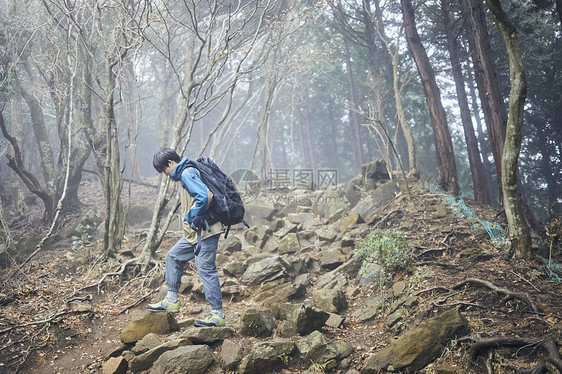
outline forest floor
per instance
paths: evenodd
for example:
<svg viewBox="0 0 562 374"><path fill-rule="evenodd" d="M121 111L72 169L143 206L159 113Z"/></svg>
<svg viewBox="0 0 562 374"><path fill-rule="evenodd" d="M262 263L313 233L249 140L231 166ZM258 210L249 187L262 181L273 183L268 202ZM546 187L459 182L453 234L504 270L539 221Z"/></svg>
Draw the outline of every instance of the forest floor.
<svg viewBox="0 0 562 374"><path fill-rule="evenodd" d="M13 277L14 267L2 269L0 275L0 373L102 373L101 367L111 352L120 348L119 334L127 324L145 315L147 302L155 297L155 288L147 287L153 273L147 277L134 268L119 276L108 276L97 286L102 276L119 268L122 258L102 260L99 243L90 243L76 249L72 248L73 239L58 235L58 240L52 249L40 252ZM405 280L412 294L420 295L420 305L406 319L407 326L412 326L451 307L458 307L469 321L472 339L503 337L554 339L560 345L562 341L562 284L546 277L544 264L538 260L525 261L508 258L506 247L492 245L484 231L471 229L469 222L457 216L443 204L440 196L426 192L418 192L411 200L396 199L388 204L384 211L385 227L407 228L408 237L415 246L415 270L394 275L394 282ZM449 345L441 357L424 369L425 373L435 373L438 368L450 368L449 372L480 373L531 373L536 367L548 361L546 352L536 344L514 348L504 347L478 355L470 355L469 342L458 341ZM375 285L359 286L349 298L349 309L344 311L345 321L339 328L325 328L326 335L351 342L354 348L349 369L360 370L366 357L389 343L396 334L385 325L388 308L369 322L360 323L350 316L353 310L362 306L368 296L379 291ZM248 297L225 301L228 323L235 322L248 308L258 308L252 297L252 290L248 290ZM182 311L175 317L181 321L198 316L205 308L205 300L182 295ZM14 236L43 233L39 223L41 207L36 207L26 221L13 231ZM127 235L123 247L138 256L143 246L139 244L143 229ZM90 189L83 191L82 202L88 206L100 206L102 197L92 184ZM497 212L493 208L471 204L471 208L483 219L494 220ZM138 203L147 202L157 190L140 186L131 196L138 196ZM162 257L178 238L172 231L157 253ZM481 280L488 283L468 283L462 287L453 287L470 278ZM554 250L552 263L562 264L562 253ZM557 372L554 366L547 363L543 372ZM548 257L547 242L542 247L542 255ZM73 302L76 311L69 311Z"/></svg>

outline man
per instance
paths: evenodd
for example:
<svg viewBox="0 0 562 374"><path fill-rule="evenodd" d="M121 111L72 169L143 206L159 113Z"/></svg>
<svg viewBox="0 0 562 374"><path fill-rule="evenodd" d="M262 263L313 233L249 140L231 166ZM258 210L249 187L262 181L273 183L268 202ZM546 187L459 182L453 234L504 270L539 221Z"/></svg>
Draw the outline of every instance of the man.
<svg viewBox="0 0 562 374"><path fill-rule="evenodd" d="M180 197L183 219L183 236L169 251L166 257L165 272L165 278L168 289L166 297L160 302L148 305L147 309L152 312L178 312L180 307L178 293L184 266L190 259L195 259L199 277L204 287L205 296L211 307L211 313L200 320L196 320L194 324L199 327L208 326L225 326L225 316L222 310L222 297L217 268L215 262L218 242L220 235L223 231L223 225L219 222L210 225L209 229L201 230L201 240L198 244L197 232L191 227L195 218L205 213L212 200L212 194L200 178L198 171L192 167L186 167L187 158L181 159L174 149L168 148L163 148L153 156L153 166L160 173L162 172L173 180L181 183Z"/></svg>

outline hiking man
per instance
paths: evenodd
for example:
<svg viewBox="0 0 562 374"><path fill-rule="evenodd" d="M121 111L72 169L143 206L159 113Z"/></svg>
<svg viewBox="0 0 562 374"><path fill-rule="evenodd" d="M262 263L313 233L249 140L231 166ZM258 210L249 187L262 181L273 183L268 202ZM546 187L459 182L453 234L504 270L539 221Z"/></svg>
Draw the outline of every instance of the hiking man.
<svg viewBox="0 0 562 374"><path fill-rule="evenodd" d="M217 268L215 262L218 243L219 238L224 229L223 224L219 221L210 225L204 229L195 230L194 219L204 214L212 201L213 195L202 181L198 170L193 167L185 167L189 160L178 155L174 149L168 148L163 148L153 156L153 166L159 173L163 173L172 179L181 183L180 197L183 219L183 237L167 252L165 268L165 279L168 289L166 297L160 302L148 305L147 309L152 312L178 312L180 308L178 293L184 266L190 259L195 259L199 277L204 287L205 298L211 307L211 313L200 320L195 320L194 325L199 327L208 326L225 326L225 316L222 310L222 297ZM198 231L200 238L198 242Z"/></svg>

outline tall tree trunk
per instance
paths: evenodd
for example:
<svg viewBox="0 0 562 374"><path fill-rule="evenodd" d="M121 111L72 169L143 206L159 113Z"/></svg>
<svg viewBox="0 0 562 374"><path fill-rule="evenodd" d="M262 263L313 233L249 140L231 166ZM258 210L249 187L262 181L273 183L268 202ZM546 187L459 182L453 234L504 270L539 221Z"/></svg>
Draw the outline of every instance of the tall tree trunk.
<svg viewBox="0 0 562 374"><path fill-rule="evenodd" d="M417 68L421 78L427 102L433 129L436 151L438 170L437 179L437 183L445 189L455 195L459 194L459 186L457 177L456 166L453 147L445 112L441 101L440 92L436 82L434 72L431 65L416 28L414 12L410 0L401 0L402 10L404 18L404 25L409 49L416 63Z"/></svg>
<svg viewBox="0 0 562 374"><path fill-rule="evenodd" d="M441 0L441 5L442 17L446 33L450 58L460 111L465 137L469 159L470 168L473 184L474 197L476 201L487 204L491 202L490 196L488 192L487 177L480 156L477 139L474 132L465 86L459 54L459 48L450 18L450 0Z"/></svg>
<svg viewBox="0 0 562 374"><path fill-rule="evenodd" d="M388 67L392 74L392 94L394 98L393 107L395 111L393 118L396 120L403 133L407 146L408 161L403 163L405 168L409 170L412 175L416 173L417 162L416 147L410 127L407 123L401 100L401 90L399 78L399 54L400 36L397 37L395 49L393 50L388 41L384 31L384 27L382 15L382 10L379 5L379 0L375 0L375 17L377 26L376 30L379 38L384 45L390 61Z"/></svg>
<svg viewBox="0 0 562 374"><path fill-rule="evenodd" d="M469 87L472 107L472 115L475 119L476 123L476 129L480 152L482 156L482 161L486 176L487 190L489 191L490 199L492 204L497 203L499 200L497 193L498 192L496 187L498 184L493 177L493 166L489 159L491 154L490 144L486 138L482 123L474 81L470 72L468 69L469 76L467 83Z"/></svg>
<svg viewBox="0 0 562 374"><path fill-rule="evenodd" d="M556 13L558 13L558 18L560 21L560 26L562 26L562 0L556 0Z"/></svg>
<svg viewBox="0 0 562 374"><path fill-rule="evenodd" d="M353 135L352 140L351 138L353 153L353 165L355 173L360 172L363 162L363 152L362 141L360 133L360 123L357 111L358 104L357 101L357 90L353 76L353 72L349 47L349 43L344 33L343 37L344 41L344 48L346 59L346 70L348 82L348 115L350 123L351 131Z"/></svg>
<svg viewBox="0 0 562 374"><path fill-rule="evenodd" d="M501 173L501 161L505 139L505 129L507 121L507 114L505 109L495 66L492 59L482 0L462 0L464 17L467 19L469 28L469 41L473 54L473 59L477 84L487 123L495 164L498 181L499 184L502 180Z"/></svg>
<svg viewBox="0 0 562 374"><path fill-rule="evenodd" d="M506 139L502 157L502 188L505 211L510 233L511 245L515 252L516 257L528 259L531 255L531 248L532 240L522 208L517 191L520 185L517 178L518 160L521 147L524 106L527 88L527 83L516 29L511 23L502 8L499 0L485 0L491 11L495 21L502 34L509 57L511 91L509 102L509 113L506 132Z"/></svg>

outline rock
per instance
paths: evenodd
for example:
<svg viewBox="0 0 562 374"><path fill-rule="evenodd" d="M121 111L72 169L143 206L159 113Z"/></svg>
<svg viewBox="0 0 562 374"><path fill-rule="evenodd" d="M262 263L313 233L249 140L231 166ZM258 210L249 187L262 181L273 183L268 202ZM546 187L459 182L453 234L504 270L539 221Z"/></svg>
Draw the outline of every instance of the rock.
<svg viewBox="0 0 562 374"><path fill-rule="evenodd" d="M299 252L301 247L299 241L297 237L297 234L293 233L289 233L281 239L279 240L278 245L278 254L292 253Z"/></svg>
<svg viewBox="0 0 562 374"><path fill-rule="evenodd" d="M386 322L387 327L391 328L401 321L403 316L403 312L402 309L398 309L392 313L387 317Z"/></svg>
<svg viewBox="0 0 562 374"><path fill-rule="evenodd" d="M394 198L396 194L400 191L395 182L387 182L373 191L368 195L360 200L352 210L360 215L366 222L370 222L370 218L381 208Z"/></svg>
<svg viewBox="0 0 562 374"><path fill-rule="evenodd" d="M273 253L277 251L278 247L279 240L280 239L275 236L270 236L272 237L264 237L264 238L260 247L261 248L263 253Z"/></svg>
<svg viewBox="0 0 562 374"><path fill-rule="evenodd" d="M142 354L135 356L130 362L130 368L133 373L138 373L150 369L156 360L164 353L173 350L177 349L179 347L191 345L191 341L188 339L179 339L170 341L153 348Z"/></svg>
<svg viewBox="0 0 562 374"><path fill-rule="evenodd" d="M284 237L288 234L291 233L295 233L297 230L297 225L293 223L282 220L284 223L282 227L277 231L273 235L280 239Z"/></svg>
<svg viewBox="0 0 562 374"><path fill-rule="evenodd" d="M333 227L329 227L319 230L318 234L318 238L320 241L333 242L336 238L338 233L337 232Z"/></svg>
<svg viewBox="0 0 562 374"><path fill-rule="evenodd" d="M324 364L338 356L338 351L336 346L332 343L319 331L314 331L310 334L297 342L297 348L301 355L308 361L320 364Z"/></svg>
<svg viewBox="0 0 562 374"><path fill-rule="evenodd" d="M285 226L286 222L286 220L282 218L277 218L279 219L274 219L269 226L269 230L274 233L276 232Z"/></svg>
<svg viewBox="0 0 562 374"><path fill-rule="evenodd" d="M162 344L162 342L156 333L149 333L140 340L135 345L132 349L132 351L135 355L139 355Z"/></svg>
<svg viewBox="0 0 562 374"><path fill-rule="evenodd" d="M240 363L243 357L244 353L244 347L241 343L234 341L229 340L225 340L221 347L221 359L226 369L233 371Z"/></svg>
<svg viewBox="0 0 562 374"><path fill-rule="evenodd" d="M208 373L211 366L216 360L211 349L206 345L196 345L192 346L186 346L180 347L174 350L163 353L154 363L153 367L150 369L149 374L181 373L200 374Z"/></svg>
<svg viewBox="0 0 562 374"><path fill-rule="evenodd" d="M333 289L329 290L325 289L321 289L317 290L314 290L312 296L315 306L320 309L329 313L337 313L347 307L347 301L344 292L340 289Z"/></svg>
<svg viewBox="0 0 562 374"><path fill-rule="evenodd" d="M269 282L282 278L288 277L287 268L287 264L278 256L274 256L272 257L267 257L259 261L250 264L242 277L242 283L253 285L258 285L262 283Z"/></svg>
<svg viewBox="0 0 562 374"><path fill-rule="evenodd" d="M303 304L297 304L285 303L283 304L274 305L272 309L274 315L278 320L289 321L296 327L297 332L301 335L307 335L313 331L321 329L329 317L329 313L323 311L317 308L306 306Z"/></svg>
<svg viewBox="0 0 562 374"><path fill-rule="evenodd" d="M373 295L367 299L364 307L356 310L352 313L352 317L356 318L361 322L365 322L375 317L380 310L384 307L385 303L388 298L388 294L380 293L382 294Z"/></svg>
<svg viewBox="0 0 562 374"><path fill-rule="evenodd" d="M256 225L264 223L268 223L278 211L273 204L264 200L257 199L249 203L245 204L245 220L251 225Z"/></svg>
<svg viewBox="0 0 562 374"><path fill-rule="evenodd" d="M235 277L243 274L246 270L247 269L245 261L228 261L223 267L223 271L228 275L233 276Z"/></svg>
<svg viewBox="0 0 562 374"><path fill-rule="evenodd" d="M375 160L371 162L362 165L362 174L365 179L369 179L378 182L384 182L389 180L390 178L388 171L386 167L386 162L383 160Z"/></svg>
<svg viewBox="0 0 562 374"><path fill-rule="evenodd" d="M306 288L304 284L300 284L296 283L287 283L269 290L263 292L256 295L255 298L256 301L263 301L261 305L266 308L268 308L276 304L288 302L290 298L302 296L306 294Z"/></svg>
<svg viewBox="0 0 562 374"><path fill-rule="evenodd" d="M331 270L335 269L341 265L346 261L346 258L339 248L333 248L322 251L321 264L322 268L326 269Z"/></svg>
<svg viewBox="0 0 562 374"><path fill-rule="evenodd" d="M82 301L77 300L69 302L69 307L72 311L81 312L86 312L93 311L93 307L91 303L87 301Z"/></svg>
<svg viewBox="0 0 562 374"><path fill-rule="evenodd" d="M242 374L260 374L274 372L282 368L288 360L290 360L295 349L295 343L288 341L278 341L274 342L263 342L255 344L248 355L244 357L238 371Z"/></svg>
<svg viewBox="0 0 562 374"><path fill-rule="evenodd" d="M461 337L469 333L468 321L455 308L441 314L402 334L398 339L394 340L387 346L368 357L365 361L361 374L377 373L392 366L392 370L407 373L415 372L423 368L441 354L449 340Z"/></svg>
<svg viewBox="0 0 562 374"><path fill-rule="evenodd" d="M330 317L329 318L326 322L325 324L330 327L335 328L337 328L344 322L345 318L339 315L334 313L330 313Z"/></svg>
<svg viewBox="0 0 562 374"><path fill-rule="evenodd" d="M127 217L127 223L130 227L137 228L145 227L149 226L153 216L153 211L150 207L141 205L130 205Z"/></svg>
<svg viewBox="0 0 562 374"><path fill-rule="evenodd" d="M103 374L126 374L126 373L128 369L128 365L127 360L126 360L122 357L115 357L111 358L104 364L102 368Z"/></svg>
<svg viewBox="0 0 562 374"><path fill-rule="evenodd" d="M357 213L356 212L352 212L344 218L339 221L339 223L338 227L340 232L344 232L348 231L351 226L358 223L363 223L364 221L362 217Z"/></svg>
<svg viewBox="0 0 562 374"><path fill-rule="evenodd" d="M333 270L321 276L316 283L316 288L324 288L328 285L333 283L342 285L342 280L347 283L348 277L353 278L357 275L361 262L357 260L357 256L353 256L348 260L344 264ZM333 286L329 287L333 289Z"/></svg>
<svg viewBox="0 0 562 374"><path fill-rule="evenodd" d="M186 294L190 292L193 288L194 284L190 279L190 278L184 275L184 276L181 277L181 284L178 291L181 294Z"/></svg>
<svg viewBox="0 0 562 374"><path fill-rule="evenodd" d="M236 252L242 250L242 243L240 239L237 235L229 235L227 239L223 241L221 241L220 250L229 253Z"/></svg>
<svg viewBox="0 0 562 374"><path fill-rule="evenodd" d="M142 319L134 321L128 324L119 337L123 343L132 343L141 339L149 333L164 334L180 330L177 322L171 313L152 313L148 312Z"/></svg>
<svg viewBox="0 0 562 374"><path fill-rule="evenodd" d="M276 322L273 314L271 310L262 310L250 309L245 312L236 325L240 333L245 336L260 337L267 337L272 335L272 333L276 326Z"/></svg>
<svg viewBox="0 0 562 374"><path fill-rule="evenodd" d="M405 291L406 287L406 283L403 281L399 281L393 284L393 291L394 297L398 297Z"/></svg>
<svg viewBox="0 0 562 374"><path fill-rule="evenodd" d="M181 334L179 338L185 338L190 340L194 344L209 344L228 339L232 337L233 333L232 329L227 327L195 327L189 329Z"/></svg>
<svg viewBox="0 0 562 374"><path fill-rule="evenodd" d="M330 187L315 199L315 203L313 204L312 209L314 213L323 217L327 219L331 217L338 211L342 209L347 209L349 206L349 202L345 194L346 191L344 189L336 187Z"/></svg>
<svg viewBox="0 0 562 374"><path fill-rule="evenodd" d="M260 236L253 230L247 230L244 235L245 238L248 243L252 244L257 242L260 238Z"/></svg>

